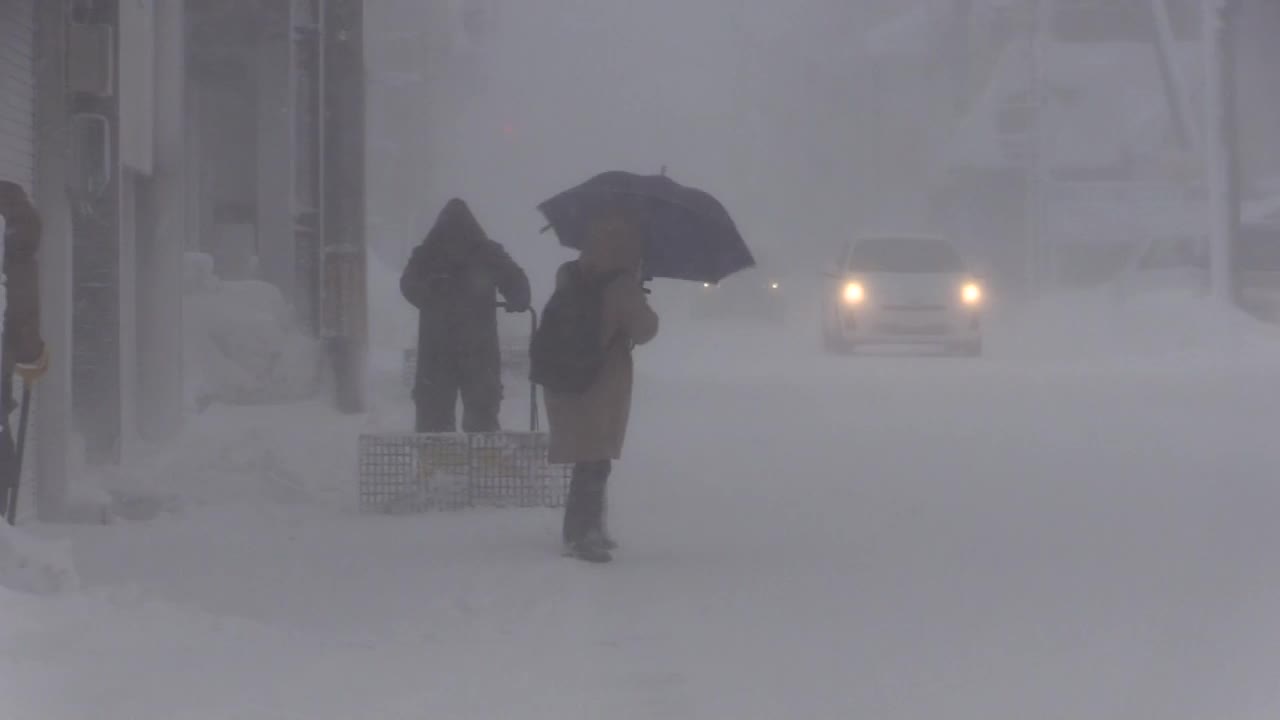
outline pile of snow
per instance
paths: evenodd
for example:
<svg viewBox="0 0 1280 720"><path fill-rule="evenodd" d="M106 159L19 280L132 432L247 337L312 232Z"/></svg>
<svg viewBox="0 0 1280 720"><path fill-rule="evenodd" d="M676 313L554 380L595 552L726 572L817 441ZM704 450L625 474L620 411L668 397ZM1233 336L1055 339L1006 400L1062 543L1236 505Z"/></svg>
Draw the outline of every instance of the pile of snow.
<svg viewBox="0 0 1280 720"><path fill-rule="evenodd" d="M215 406L189 418L174 442L139 453L126 466L103 471L102 483L113 496L116 514L137 521L198 506L251 505L354 505L357 439L361 433L371 430L369 416L338 414L326 401L316 400L298 404L245 407Z"/></svg>
<svg viewBox="0 0 1280 720"><path fill-rule="evenodd" d="M257 281L223 281L214 274L212 257L200 254L189 254L187 259L184 333L189 395L198 407L214 402L240 405L290 402L311 396L320 376L320 346L297 328L289 306L279 289L268 283Z"/></svg>
<svg viewBox="0 0 1280 720"><path fill-rule="evenodd" d="M33 538L22 531L0 521L0 587L17 592L37 594L49 594L78 590L80 584L71 559L70 541L44 541Z"/></svg>
<svg viewBox="0 0 1280 720"><path fill-rule="evenodd" d="M1032 362L1053 360L1094 363L1107 360L1140 361L1152 369L1161 365L1194 362L1201 364L1238 363L1250 359L1266 363L1280 361L1280 335L1274 327L1259 322L1242 311L1226 306L1190 289L1167 288L1121 297L1106 293L1074 293L1051 297L1002 318L1000 337L993 343L994 349L1014 360Z"/></svg>

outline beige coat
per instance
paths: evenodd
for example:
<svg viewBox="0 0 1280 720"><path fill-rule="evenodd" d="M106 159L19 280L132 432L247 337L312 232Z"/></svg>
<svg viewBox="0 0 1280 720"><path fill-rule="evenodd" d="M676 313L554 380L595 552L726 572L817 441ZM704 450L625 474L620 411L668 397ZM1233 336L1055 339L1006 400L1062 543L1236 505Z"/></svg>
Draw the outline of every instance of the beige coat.
<svg viewBox="0 0 1280 720"><path fill-rule="evenodd" d="M598 226L592 234L593 241L579 259L580 266L591 273L600 274L620 269L635 273L614 280L603 293L603 339L618 338L611 346L604 365L595 383L582 394L545 393L550 428L549 460L554 463L572 463L619 459L624 445L630 410L633 381L632 346L646 343L657 335L659 318L649 306L638 277L641 253L640 238L626 226L611 223ZM557 274L557 287L569 280L568 266L562 266Z"/></svg>

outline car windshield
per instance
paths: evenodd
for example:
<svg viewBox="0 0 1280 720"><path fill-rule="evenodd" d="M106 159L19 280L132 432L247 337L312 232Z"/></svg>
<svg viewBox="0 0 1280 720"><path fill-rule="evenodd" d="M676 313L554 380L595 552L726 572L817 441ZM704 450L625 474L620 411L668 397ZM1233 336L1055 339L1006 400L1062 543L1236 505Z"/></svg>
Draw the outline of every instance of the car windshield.
<svg viewBox="0 0 1280 720"><path fill-rule="evenodd" d="M869 239L858 242L851 253L848 270L859 272L916 273L944 273L961 272L963 268L962 260L949 243L943 240L926 238L894 237Z"/></svg>

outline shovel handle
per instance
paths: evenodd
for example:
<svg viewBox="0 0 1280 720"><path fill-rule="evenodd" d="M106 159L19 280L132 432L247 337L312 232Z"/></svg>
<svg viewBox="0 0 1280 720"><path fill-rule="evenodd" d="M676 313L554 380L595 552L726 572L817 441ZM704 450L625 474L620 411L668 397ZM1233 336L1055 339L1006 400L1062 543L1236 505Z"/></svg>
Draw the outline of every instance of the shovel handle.
<svg viewBox="0 0 1280 720"><path fill-rule="evenodd" d="M32 394L30 385L24 382L21 399L19 424L17 434L13 439L14 445L14 455L11 461L13 465L11 469L13 476L7 488L8 495L5 499L6 520L11 526L16 525L18 500L20 495L20 486L25 443L29 420Z"/></svg>
<svg viewBox="0 0 1280 720"><path fill-rule="evenodd" d="M530 420L529 422L530 432L539 432L540 415L538 401L537 385L530 378ZM539 320L537 311L531 306L527 308L530 318L530 341L537 331ZM497 307L505 310L509 308L506 302L498 302Z"/></svg>

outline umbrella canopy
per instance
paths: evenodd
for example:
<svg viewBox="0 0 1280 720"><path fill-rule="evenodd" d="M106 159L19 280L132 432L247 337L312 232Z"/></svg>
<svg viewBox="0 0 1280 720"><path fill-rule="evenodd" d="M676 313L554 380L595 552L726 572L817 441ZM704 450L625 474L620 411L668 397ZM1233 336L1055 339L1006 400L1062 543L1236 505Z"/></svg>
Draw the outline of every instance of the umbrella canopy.
<svg viewBox="0 0 1280 720"><path fill-rule="evenodd" d="M708 193L682 185L663 175L646 176L616 171L601 174L542 203L538 207L565 246L581 250L588 241L588 228L596 221L612 217L620 217L635 224L645 238L644 272L646 277L716 283L735 272L754 266L755 261L726 209Z"/></svg>

